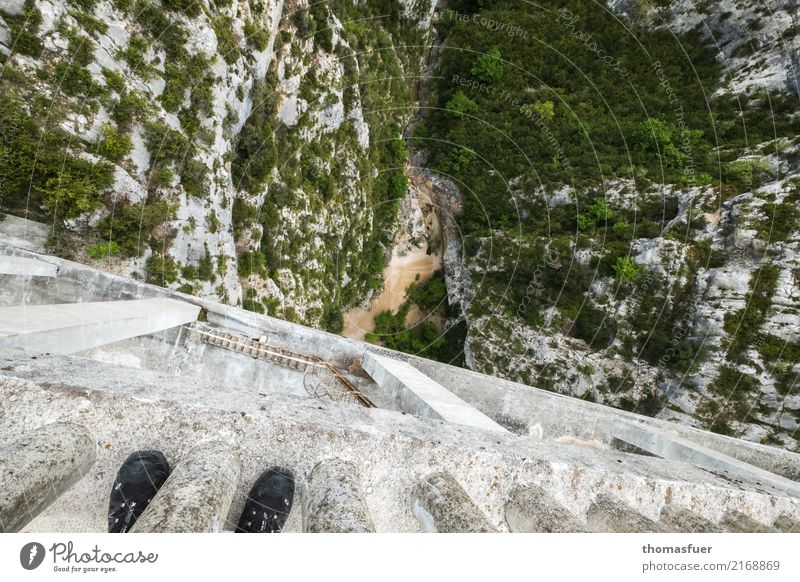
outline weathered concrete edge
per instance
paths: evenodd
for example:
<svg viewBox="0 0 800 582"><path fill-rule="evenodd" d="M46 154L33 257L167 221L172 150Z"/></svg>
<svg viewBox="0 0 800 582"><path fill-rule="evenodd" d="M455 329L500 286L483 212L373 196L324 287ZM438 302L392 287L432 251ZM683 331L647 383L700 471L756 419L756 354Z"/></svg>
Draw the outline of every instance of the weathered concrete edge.
<svg viewBox="0 0 800 582"><path fill-rule="evenodd" d="M573 436L611 442L611 424L614 419L622 418L674 432L694 442L794 480L800 480L800 454L676 424L543 390L530 386L367 344L322 331L177 292L109 273L72 261L23 249L0 241L0 254L37 258L45 257L58 265L60 278L71 274L77 278L90 278L113 297L141 298L158 296L175 298L197 305L206 310L209 321L249 334L257 330L271 334L287 344L302 350L303 346L312 345L315 353L346 368L370 352L406 361L500 424L508 420L524 426L541 418L537 413L547 412L553 417L544 430L566 431ZM480 399L474 394L473 386L480 386Z"/></svg>

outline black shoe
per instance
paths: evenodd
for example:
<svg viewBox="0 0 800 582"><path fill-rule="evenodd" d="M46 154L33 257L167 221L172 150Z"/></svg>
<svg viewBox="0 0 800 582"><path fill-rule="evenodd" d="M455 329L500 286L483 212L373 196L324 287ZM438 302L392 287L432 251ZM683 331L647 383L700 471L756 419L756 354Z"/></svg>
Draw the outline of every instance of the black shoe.
<svg viewBox="0 0 800 582"><path fill-rule="evenodd" d="M111 492L108 517L108 533L123 533L128 532L168 477L170 470L167 460L161 452L153 450L143 450L132 453L121 466L118 472Z"/></svg>
<svg viewBox="0 0 800 582"><path fill-rule="evenodd" d="M294 493L294 476L290 470L278 467L272 467L264 472L255 483L249 494L237 527L235 531L239 533L279 533L287 520L292 505Z"/></svg>

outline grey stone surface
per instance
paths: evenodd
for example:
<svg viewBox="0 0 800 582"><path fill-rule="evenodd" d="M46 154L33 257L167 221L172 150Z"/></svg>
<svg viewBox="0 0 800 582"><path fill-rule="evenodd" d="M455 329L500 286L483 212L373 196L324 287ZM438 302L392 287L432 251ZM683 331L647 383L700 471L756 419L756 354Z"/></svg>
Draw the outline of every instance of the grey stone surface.
<svg viewBox="0 0 800 582"><path fill-rule="evenodd" d="M730 511L725 514L720 521L720 525L729 533L776 533L778 530L754 519L749 516L737 511Z"/></svg>
<svg viewBox="0 0 800 582"><path fill-rule="evenodd" d="M51 230L47 225L12 215L4 215L0 214L0 238L7 244L12 245L27 250L37 252L44 252L46 243Z"/></svg>
<svg viewBox="0 0 800 582"><path fill-rule="evenodd" d="M508 432L507 430L433 380L406 362L373 353L369 353L364 356L362 363L363 368L384 391L388 392L399 410L420 416L444 420L450 422L478 427L495 432Z"/></svg>
<svg viewBox="0 0 800 582"><path fill-rule="evenodd" d="M661 523L671 530L683 533L718 533L726 531L719 525L698 515L692 511L669 504L667 504L662 510L660 518Z"/></svg>
<svg viewBox="0 0 800 582"><path fill-rule="evenodd" d="M375 526L362 495L359 472L355 464L337 458L322 461L316 465L304 484L302 508L303 514L303 531L311 533L367 533L375 531Z"/></svg>
<svg viewBox="0 0 800 582"><path fill-rule="evenodd" d="M139 300L7 307L0 307L0 345L22 348L31 353L54 353L69 354L129 338L161 331L197 320L200 309L196 306L172 299L155 298Z"/></svg>
<svg viewBox="0 0 800 582"><path fill-rule="evenodd" d="M95 461L96 442L85 428L72 424L56 422L25 432L10 441L2 440L0 446L0 532L17 532L35 517L73 484L89 471Z"/></svg>
<svg viewBox="0 0 800 582"><path fill-rule="evenodd" d="M515 488L510 494L510 498L505 507L506 521L511 532L546 533L579 533L588 531L585 525L573 514L540 487L532 485Z"/></svg>
<svg viewBox="0 0 800 582"><path fill-rule="evenodd" d="M0 255L0 275L15 275L25 277L55 277L57 273L57 269L56 265L42 260L4 255Z"/></svg>
<svg viewBox="0 0 800 582"><path fill-rule="evenodd" d="M240 471L239 464L228 445L219 441L211 441L196 446L180 461L144 512L135 523L131 531L149 533L191 533L218 532L222 530L237 487Z"/></svg>
<svg viewBox="0 0 800 582"><path fill-rule="evenodd" d="M412 492L412 511L422 527L423 531L445 533L475 533L496 531L473 501L455 479L449 474L445 472L437 472L428 475L418 483Z"/></svg>
<svg viewBox="0 0 800 582"><path fill-rule="evenodd" d="M664 524L660 524L635 511L625 504L606 495L602 495L589 507L586 518L589 529L594 532L613 533L664 533L670 531L669 527Z"/></svg>

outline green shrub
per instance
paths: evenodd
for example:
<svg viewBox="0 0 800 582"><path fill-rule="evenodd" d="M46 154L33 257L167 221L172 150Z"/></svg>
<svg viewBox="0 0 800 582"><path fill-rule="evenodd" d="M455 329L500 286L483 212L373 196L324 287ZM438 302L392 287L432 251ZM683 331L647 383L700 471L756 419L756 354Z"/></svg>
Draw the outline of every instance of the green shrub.
<svg viewBox="0 0 800 582"><path fill-rule="evenodd" d="M270 75L254 87L253 94L253 109L239 134L235 146L235 156L232 162L232 173L235 186L251 193L258 193L267 182L278 159L278 152L273 133L274 118L277 112L277 102L275 88L277 77Z"/></svg>
<svg viewBox="0 0 800 582"><path fill-rule="evenodd" d="M445 107L448 112L453 116L459 118L463 117L466 114L478 112L478 107L477 103L465 95L462 91L458 91L447 103Z"/></svg>
<svg viewBox="0 0 800 582"><path fill-rule="evenodd" d="M630 257L624 256L626 257L618 257L614 266L615 276L621 281L631 281L637 278L643 269L640 265L637 265Z"/></svg>
<svg viewBox="0 0 800 582"><path fill-rule="evenodd" d="M38 28L42 21L41 12L33 6L32 2L25 2L25 13L22 15L15 15L8 13L0 13L9 26L10 38L9 48L11 48L13 52L39 59L41 57L44 47L37 33Z"/></svg>
<svg viewBox="0 0 800 582"><path fill-rule="evenodd" d="M74 160L70 166L56 176L48 179L44 186L46 197L44 208L53 214L62 218L74 218L86 212L94 211L102 205L101 193L112 185L113 179L113 165L103 162L93 164L80 160Z"/></svg>
<svg viewBox="0 0 800 582"><path fill-rule="evenodd" d="M103 156L114 162L119 162L132 151L133 145L131 138L129 134L121 133L111 124L104 124L101 129L102 137L97 149L98 153Z"/></svg>
<svg viewBox="0 0 800 582"><path fill-rule="evenodd" d="M218 51L223 57L228 64L234 64L241 56L241 51L238 43L234 35L232 20L228 17L223 15L218 15L211 20L211 24L216 36L218 44Z"/></svg>
<svg viewBox="0 0 800 582"><path fill-rule="evenodd" d="M87 254L93 259L97 260L112 256L118 255L122 252L118 244L113 241L101 243L87 248Z"/></svg>
<svg viewBox="0 0 800 582"><path fill-rule="evenodd" d="M251 21L247 21L244 26L244 32L248 45L259 51L264 51L268 48L270 36L269 31L259 26L255 23Z"/></svg>
<svg viewBox="0 0 800 582"><path fill-rule="evenodd" d="M108 25L104 22L96 18L92 15L86 12L75 10L68 13L75 19L87 33L91 34L98 33L102 34L106 33L108 29Z"/></svg>
<svg viewBox="0 0 800 582"><path fill-rule="evenodd" d="M240 277L246 278L255 273L265 278L268 276L265 257L263 253L259 251L247 251L240 254L238 260L238 272Z"/></svg>
<svg viewBox="0 0 800 582"><path fill-rule="evenodd" d="M573 335L576 337L585 341L590 348L599 350L608 347L614 340L617 330L617 325L616 321L603 311L594 307L588 303L583 306L574 321L573 328Z"/></svg>
<svg viewBox="0 0 800 582"><path fill-rule="evenodd" d="M120 95L120 99L114 106L111 114L120 129L128 129L136 121L141 122L147 119L153 112L152 107L145 96L140 93L135 91L127 92L123 91Z"/></svg>
<svg viewBox="0 0 800 582"><path fill-rule="evenodd" d="M755 341L766 318L768 311L772 304L771 298L774 293L781 270L779 265L768 263L761 266L751 277L749 284L749 291L745 298L745 307L739 311L725 313L723 328L731 336L728 348L728 357L734 357L742 353Z"/></svg>
<svg viewBox="0 0 800 582"><path fill-rule="evenodd" d="M503 61L501 59L501 53L499 49L495 47L484 54L478 56L470 70L471 75L484 82L489 83L494 83L498 81L502 78L504 69Z"/></svg>
<svg viewBox="0 0 800 582"><path fill-rule="evenodd" d="M106 87L122 96L125 89L125 80L123 76L117 72L104 67L102 70L106 83Z"/></svg>
<svg viewBox="0 0 800 582"><path fill-rule="evenodd" d="M177 281L178 277L178 269L173 259L167 255L165 256L154 254L147 261L145 266L146 274L146 282L161 286L166 286Z"/></svg>
<svg viewBox="0 0 800 582"><path fill-rule="evenodd" d="M549 100L545 101L537 101L537 102L524 105L520 108L522 113L528 116L535 115L543 121L546 122L553 120L555 116L555 107L553 102Z"/></svg>
<svg viewBox="0 0 800 582"><path fill-rule="evenodd" d="M166 8L173 11L182 13L189 17L196 17L201 14L203 5L200 0L164 0L163 3Z"/></svg>
<svg viewBox="0 0 800 582"><path fill-rule="evenodd" d="M146 247L150 244L154 231L173 218L175 210L166 200L142 205L136 205L125 203L116 205L111 214L100 222L98 229L103 238L118 245L121 253L128 256L137 257L142 255Z"/></svg>

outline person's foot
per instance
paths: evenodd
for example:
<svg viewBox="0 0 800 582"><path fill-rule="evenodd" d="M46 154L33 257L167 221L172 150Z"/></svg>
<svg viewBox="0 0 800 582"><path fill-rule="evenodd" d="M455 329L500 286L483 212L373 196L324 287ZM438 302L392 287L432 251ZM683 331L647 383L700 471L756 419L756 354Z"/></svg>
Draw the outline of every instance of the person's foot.
<svg viewBox="0 0 800 582"><path fill-rule="evenodd" d="M121 466L115 479L110 498L108 517L108 533L123 533L128 532L168 477L170 472L169 464L161 452L153 450L143 450L132 453Z"/></svg>
<svg viewBox="0 0 800 582"><path fill-rule="evenodd" d="M294 493L294 476L290 470L278 467L272 467L264 472L255 483L249 494L236 529L236 533L277 533L281 531L287 519L292 505Z"/></svg>

